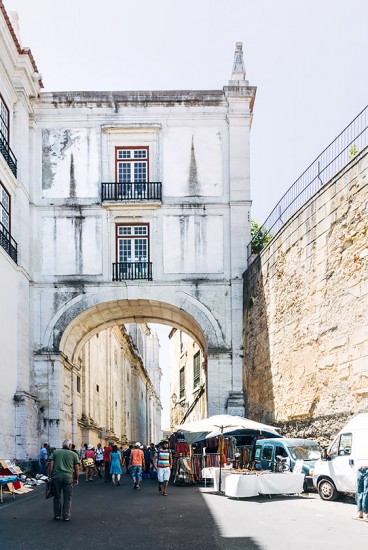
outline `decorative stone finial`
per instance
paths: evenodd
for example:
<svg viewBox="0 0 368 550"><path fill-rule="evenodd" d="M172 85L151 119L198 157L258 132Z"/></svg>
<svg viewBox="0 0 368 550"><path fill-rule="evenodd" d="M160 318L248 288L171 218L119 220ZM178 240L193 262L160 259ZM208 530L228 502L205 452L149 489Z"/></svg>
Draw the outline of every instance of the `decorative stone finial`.
<svg viewBox="0 0 368 550"><path fill-rule="evenodd" d="M234 60L232 72L231 81L245 81L246 72L245 67L243 56L243 42L236 42L236 48L234 56Z"/></svg>

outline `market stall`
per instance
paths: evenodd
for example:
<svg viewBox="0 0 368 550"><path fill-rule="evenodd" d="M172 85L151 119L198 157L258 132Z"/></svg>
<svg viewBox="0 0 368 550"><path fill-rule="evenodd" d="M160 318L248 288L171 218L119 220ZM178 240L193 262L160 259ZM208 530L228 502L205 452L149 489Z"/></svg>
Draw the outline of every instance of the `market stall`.
<svg viewBox="0 0 368 550"><path fill-rule="evenodd" d="M0 501L2 504L3 500L3 486L6 486L7 488L11 493L13 497L14 500L15 498L14 485L18 480L18 476L16 475L10 475L6 476L0 475Z"/></svg>
<svg viewBox="0 0 368 550"><path fill-rule="evenodd" d="M249 468L251 464L253 446L258 437L281 437L275 427L256 422L243 417L228 415L215 415L206 419L181 425L177 427L184 436L185 440L189 443L196 443L196 449L193 459L193 469L197 474L197 479L209 479L212 471L208 468L219 468L218 490L222 492L222 476L223 466L229 458L237 468ZM237 436L243 437L243 445L239 446Z"/></svg>
<svg viewBox="0 0 368 550"><path fill-rule="evenodd" d="M253 471L245 472L234 470L222 470L222 491L227 497L242 498L247 498L262 495L289 494L296 494L302 492L304 480L304 474L281 473L259 472ZM219 468L213 468L214 480L214 490L219 492L219 480L220 472Z"/></svg>

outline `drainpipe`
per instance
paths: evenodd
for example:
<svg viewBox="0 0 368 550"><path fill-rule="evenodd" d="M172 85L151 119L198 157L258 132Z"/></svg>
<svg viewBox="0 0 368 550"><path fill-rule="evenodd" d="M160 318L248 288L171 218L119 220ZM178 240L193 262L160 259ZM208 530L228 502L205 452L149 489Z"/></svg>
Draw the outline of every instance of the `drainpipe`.
<svg viewBox="0 0 368 550"><path fill-rule="evenodd" d="M147 379L146 382L146 442L144 443L149 444L149 410L148 404L149 406L148 393L148 387L149 383Z"/></svg>

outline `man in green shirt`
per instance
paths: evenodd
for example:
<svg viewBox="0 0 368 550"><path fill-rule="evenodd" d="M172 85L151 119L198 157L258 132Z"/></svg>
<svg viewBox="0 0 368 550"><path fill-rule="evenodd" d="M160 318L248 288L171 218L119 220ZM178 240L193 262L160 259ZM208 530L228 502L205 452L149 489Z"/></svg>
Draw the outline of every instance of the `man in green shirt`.
<svg viewBox="0 0 368 550"><path fill-rule="evenodd" d="M62 445L62 449L55 450L52 454L50 460L49 473L49 477L51 477L54 494L53 506L54 508L54 520L61 520L61 512L64 521L69 521L71 516L72 486L73 488L73 474L75 474L74 479L75 486L79 484L79 458L77 454L71 450L72 444L71 440L65 439ZM63 505L61 510L61 493L63 493Z"/></svg>

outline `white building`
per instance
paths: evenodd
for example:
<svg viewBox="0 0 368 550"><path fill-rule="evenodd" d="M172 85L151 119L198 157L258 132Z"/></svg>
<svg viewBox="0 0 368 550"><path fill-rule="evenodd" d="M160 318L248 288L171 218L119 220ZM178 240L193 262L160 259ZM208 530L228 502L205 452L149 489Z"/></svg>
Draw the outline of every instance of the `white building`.
<svg viewBox="0 0 368 550"><path fill-rule="evenodd" d="M3 9L1 19L1 92L9 116L4 143L9 143L19 163L16 176L3 155L1 162L1 182L10 201L10 231L6 242L17 241L19 254L15 262L3 247L1 254L2 301L8 308L1 316L2 378L9 373L0 395L7 409L1 428L6 436L6 449L20 457L35 456L47 425L50 442L55 443L74 433L78 406L74 390L67 399L64 388L75 388L81 373L83 348L99 332L125 324L153 322L167 324L188 333L202 350L207 369L206 392L208 414L244 412L242 344L242 273L246 265L246 246L250 236L249 136L255 91L246 81L241 44L237 44L231 81L222 90L208 91L86 92L41 93L41 80L29 54L22 51Z"/></svg>
<svg viewBox="0 0 368 550"><path fill-rule="evenodd" d="M180 423L200 420L207 417L207 406L205 389L206 385L206 377L205 366L203 358L203 353L197 343L186 334L181 331L174 328L169 334L170 344L170 391L171 403L170 426L173 432L175 430L175 426Z"/></svg>
<svg viewBox="0 0 368 550"><path fill-rule="evenodd" d="M70 421L73 427L72 438L79 448L84 442L96 445L99 441L103 443L112 440L119 445L134 442L138 440L147 443L159 441L161 434L161 420L160 385L161 372L158 361L159 342L146 325L134 325L134 335L128 334L129 327L114 327L103 330L88 340L80 355L80 373L77 377L76 387L67 384L68 378L64 376L64 396L77 404L73 409L74 414ZM45 417L43 435L46 442L50 437L50 421ZM44 405L44 412L49 407Z"/></svg>

